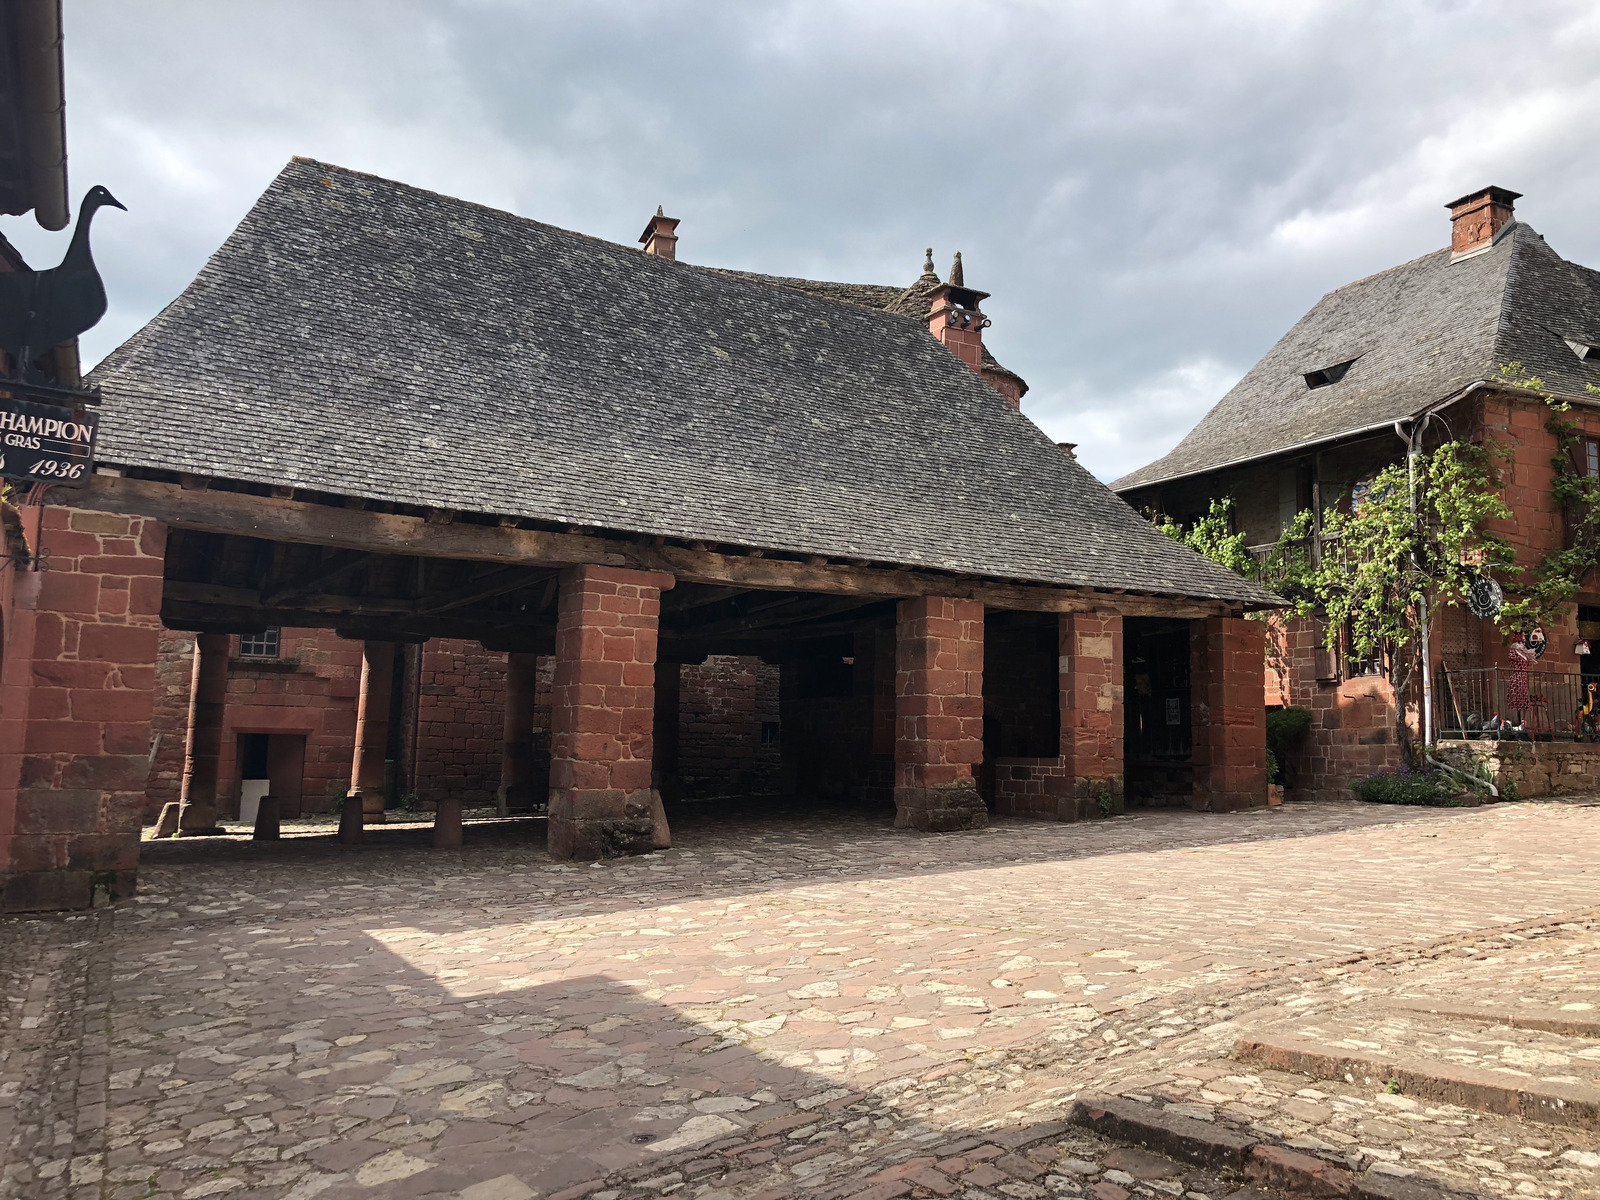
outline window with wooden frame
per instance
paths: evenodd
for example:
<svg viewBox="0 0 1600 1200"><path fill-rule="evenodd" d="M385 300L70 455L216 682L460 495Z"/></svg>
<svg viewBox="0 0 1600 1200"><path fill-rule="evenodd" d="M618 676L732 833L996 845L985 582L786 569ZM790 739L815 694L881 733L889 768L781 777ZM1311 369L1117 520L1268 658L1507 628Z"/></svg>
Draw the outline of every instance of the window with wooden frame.
<svg viewBox="0 0 1600 1200"><path fill-rule="evenodd" d="M1571 471L1579 478L1600 478L1600 438L1580 434L1568 444L1567 453ZM1563 537L1564 548L1573 549L1580 531L1588 523L1588 516L1582 504L1567 503L1562 509Z"/></svg>
<svg viewBox="0 0 1600 1200"><path fill-rule="evenodd" d="M240 644L240 657L278 659L281 653L280 627L269 627L257 633L241 635Z"/></svg>

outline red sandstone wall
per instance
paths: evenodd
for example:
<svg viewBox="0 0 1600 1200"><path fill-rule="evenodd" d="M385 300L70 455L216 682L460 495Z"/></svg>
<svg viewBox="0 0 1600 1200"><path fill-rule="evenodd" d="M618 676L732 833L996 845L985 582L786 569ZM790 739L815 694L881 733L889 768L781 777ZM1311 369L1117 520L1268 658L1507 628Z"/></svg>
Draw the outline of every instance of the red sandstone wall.
<svg viewBox="0 0 1600 1200"><path fill-rule="evenodd" d="M166 528L155 521L54 506L4 510L8 551L32 551L43 570L14 559L0 576L0 613L5 656L0 671L0 911L81 908L132 894L138 855L139 816L146 776Z"/></svg>
<svg viewBox="0 0 1600 1200"><path fill-rule="evenodd" d="M360 643L341 639L329 631L284 628L281 633L279 660L255 660L238 657L238 638L232 640L218 792L220 812L236 818L240 794L239 734L258 733L302 736L307 740L300 812L333 811L349 786L361 655ZM157 661L157 696L151 736L160 738L146 795L145 820L154 821L164 803L177 800L181 786L194 635L164 629Z"/></svg>
<svg viewBox="0 0 1600 1200"><path fill-rule="evenodd" d="M418 800L431 803L447 792L464 793L469 804L491 803L500 782L503 736L506 654L484 650L477 642L452 639L436 639L424 647L417 744L416 785Z"/></svg>
<svg viewBox="0 0 1600 1200"><path fill-rule="evenodd" d="M685 664L681 670L679 717L679 774L685 798L762 794L777 790L778 745L761 746L761 723L778 721L778 668L755 657L712 655L702 664Z"/></svg>

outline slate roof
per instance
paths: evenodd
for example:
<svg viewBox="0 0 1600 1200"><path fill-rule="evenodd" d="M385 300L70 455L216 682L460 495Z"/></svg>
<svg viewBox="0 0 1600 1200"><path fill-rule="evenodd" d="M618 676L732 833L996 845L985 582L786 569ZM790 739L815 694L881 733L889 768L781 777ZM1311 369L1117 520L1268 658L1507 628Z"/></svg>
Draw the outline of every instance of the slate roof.
<svg viewBox="0 0 1600 1200"><path fill-rule="evenodd" d="M932 270L925 270L908 289L885 285L844 283L777 276L719 268L711 268L730 276L867 307L896 313L922 321L930 310L933 292L943 283ZM985 344L982 349L984 370L1005 376L1018 384L1020 396L1026 394L1029 387L1023 378L1001 364Z"/></svg>
<svg viewBox="0 0 1600 1200"><path fill-rule="evenodd" d="M1168 455L1117 480L1111 487L1120 492L1279 453L1406 419L1480 381L1495 381L1500 364L1518 361L1557 395L1584 397L1586 382L1600 386L1600 362L1580 360L1563 338L1600 343L1600 273L1565 261L1527 224L1515 222L1505 227L1489 250L1453 262L1447 248L1328 293L1244 377ZM1357 360L1340 381L1312 389L1303 375L1353 358Z"/></svg>
<svg viewBox="0 0 1600 1200"><path fill-rule="evenodd" d="M295 158L185 291L93 373L103 392L99 461L383 500L616 530L955 571L992 578L1272 604L1270 595L1161 536L914 322L893 314L756 283L374 177Z"/></svg>

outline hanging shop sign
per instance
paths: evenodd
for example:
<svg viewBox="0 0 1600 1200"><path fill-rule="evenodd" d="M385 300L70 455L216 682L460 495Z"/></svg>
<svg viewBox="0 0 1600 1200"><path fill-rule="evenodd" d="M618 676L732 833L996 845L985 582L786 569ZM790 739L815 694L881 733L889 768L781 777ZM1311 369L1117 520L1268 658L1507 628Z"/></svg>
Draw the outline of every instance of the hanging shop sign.
<svg viewBox="0 0 1600 1200"><path fill-rule="evenodd" d="M0 478L52 483L72 487L86 486L92 473L93 452L98 426L98 413L84 407L71 408L31 402L0 395Z"/></svg>

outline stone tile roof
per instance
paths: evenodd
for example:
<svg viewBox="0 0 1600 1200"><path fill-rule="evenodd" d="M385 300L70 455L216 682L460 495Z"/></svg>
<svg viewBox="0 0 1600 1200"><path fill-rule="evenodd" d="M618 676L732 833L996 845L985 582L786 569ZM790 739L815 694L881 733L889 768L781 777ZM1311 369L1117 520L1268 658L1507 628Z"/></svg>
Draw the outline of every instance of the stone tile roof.
<svg viewBox="0 0 1600 1200"><path fill-rule="evenodd" d="M187 289L93 373L103 392L101 462L628 532L940 569L1000 579L1271 604L1269 594L1164 538L914 322L891 313L756 283L338 167L293 159Z"/></svg>
<svg viewBox="0 0 1600 1200"><path fill-rule="evenodd" d="M1518 361L1558 394L1583 398L1585 383L1600 385L1600 362L1580 360L1563 339L1600 341L1600 273L1565 261L1528 225L1515 221L1486 251L1453 262L1447 248L1330 292L1283 337L1168 455L1117 480L1111 487L1120 492L1271 455L1405 419L1477 382L1497 380L1499 364ZM1340 381L1311 389L1304 374L1356 359Z"/></svg>
<svg viewBox="0 0 1600 1200"><path fill-rule="evenodd" d="M854 284L767 275L758 273L712 268L734 277L767 284L843 302L896 313L921 320L930 310L933 291L943 283L934 272L925 270L909 288L870 284ZM1018 384L1019 394L1026 394L1029 386L1022 377L1002 365L985 344L983 349L984 372L997 373Z"/></svg>

